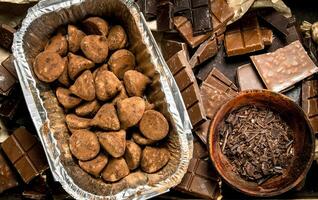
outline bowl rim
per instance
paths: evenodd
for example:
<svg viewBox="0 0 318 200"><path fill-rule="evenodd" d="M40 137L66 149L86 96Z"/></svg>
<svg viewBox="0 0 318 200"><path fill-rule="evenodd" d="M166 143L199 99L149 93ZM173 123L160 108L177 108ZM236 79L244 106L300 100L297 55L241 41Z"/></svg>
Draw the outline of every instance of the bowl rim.
<svg viewBox="0 0 318 200"><path fill-rule="evenodd" d="M219 167L215 164L216 162L212 153L212 145L211 139L213 132L211 127L217 127L216 120L216 116L220 115L221 112L227 107L230 102L234 101L239 97L248 95L253 93L256 94L260 94L267 93L276 95L285 100L292 102L297 110L303 113L304 119L309 129L309 133L312 141L316 141L315 140L314 132L310 123L308 117L304 112L302 108L289 97L285 95L266 89L252 89L250 90L240 91L237 96L234 97L220 107L211 123L210 123L208 131L208 146L209 156L212 162L213 166L224 181L234 189L237 191L249 196L258 197L270 197L280 195L285 193L289 191L294 188L301 183L301 182L306 176L312 164L314 158L315 144L312 145L311 153L310 158L305 168L302 172L300 176L295 179L292 183L282 189L271 192L264 192L252 193L248 190L245 190L244 187L239 187L234 183L229 180Z"/></svg>

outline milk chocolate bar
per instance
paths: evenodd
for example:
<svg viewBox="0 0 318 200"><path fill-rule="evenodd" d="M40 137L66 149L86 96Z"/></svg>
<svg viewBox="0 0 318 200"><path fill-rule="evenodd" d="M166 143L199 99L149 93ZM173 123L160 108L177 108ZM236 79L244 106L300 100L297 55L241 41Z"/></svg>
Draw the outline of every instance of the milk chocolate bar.
<svg viewBox="0 0 318 200"><path fill-rule="evenodd" d="M16 30L10 26L5 24L0 24L0 47L2 47L7 50L11 50L11 48L13 40L13 34L14 34Z"/></svg>
<svg viewBox="0 0 318 200"><path fill-rule="evenodd" d="M317 78L313 78L315 79L307 80L303 81L302 86L302 107L306 115L308 116L309 120L310 123L313 129L314 133L318 134L318 80Z"/></svg>
<svg viewBox="0 0 318 200"><path fill-rule="evenodd" d="M210 37L211 33L208 33L200 35L194 36L193 34L193 30L192 25L190 20L183 16L177 16L173 18L174 25L177 30L190 46L191 48L195 48L196 47L206 40L206 39Z"/></svg>
<svg viewBox="0 0 318 200"><path fill-rule="evenodd" d="M169 1L161 1L157 6L157 30L160 31L168 31L172 29L173 29L173 4Z"/></svg>
<svg viewBox="0 0 318 200"><path fill-rule="evenodd" d="M24 182L28 183L35 177L45 171L48 167L44 152L41 145L34 136L30 133L24 128L17 128L14 132L5 142L1 144L3 150L21 176Z"/></svg>
<svg viewBox="0 0 318 200"><path fill-rule="evenodd" d="M236 77L237 75L237 82L239 87L241 91L255 89L264 89L264 87L261 79L252 65L250 63L239 67L238 66Z"/></svg>
<svg viewBox="0 0 318 200"><path fill-rule="evenodd" d="M209 0L175 0L175 2L174 7L175 5L174 14L175 16L179 15L187 17L191 22L192 24L193 30L193 34L196 35L203 34L207 32L212 31L212 22L209 5Z"/></svg>
<svg viewBox="0 0 318 200"><path fill-rule="evenodd" d="M278 12L274 10L268 11L267 10L264 12L259 12L258 17L264 21L267 24L279 33L285 36L285 38L288 34L288 30L287 29L289 22L289 20L283 16L283 15Z"/></svg>
<svg viewBox="0 0 318 200"><path fill-rule="evenodd" d="M11 75L15 77L16 80L18 80L18 78L15 67L13 61L13 57L12 53L9 57L2 62L2 66L9 72L10 72Z"/></svg>
<svg viewBox="0 0 318 200"><path fill-rule="evenodd" d="M180 51L170 58L167 63L175 79L181 93L193 127L196 127L202 123L206 120L206 115L203 106L202 100L199 92L199 88L194 75L190 66L188 62L184 51Z"/></svg>
<svg viewBox="0 0 318 200"><path fill-rule="evenodd" d="M264 45L261 30L257 19L254 15L254 17L247 17L243 19L242 19L228 27L228 29L225 34L225 43L226 51L228 56L233 56L240 55L260 50L264 49Z"/></svg>
<svg viewBox="0 0 318 200"><path fill-rule="evenodd" d="M208 160L204 159L206 150L203 145L198 142L200 141L194 141L194 148L193 157L190 162L187 172L179 185L175 187L175 189L191 195L195 197L198 197L206 199L215 199L217 196L219 188L218 185L218 178L217 174L215 170L209 162Z"/></svg>
<svg viewBox="0 0 318 200"><path fill-rule="evenodd" d="M296 41L292 43L271 53L268 53L255 56L250 56L252 61L267 88L271 90L276 92L280 92L300 81L310 76L318 71L317 67L309 57L299 41Z"/></svg>
<svg viewBox="0 0 318 200"><path fill-rule="evenodd" d="M188 57L188 53L187 46L185 43L173 40L163 40L161 43L161 51L163 55L165 60L167 61L168 60L174 55L178 52L182 50L187 54L187 58Z"/></svg>
<svg viewBox="0 0 318 200"><path fill-rule="evenodd" d="M189 62L191 67L194 68L210 58L216 55L218 51L218 48L217 41L216 37L212 37L200 45L191 58Z"/></svg>
<svg viewBox="0 0 318 200"><path fill-rule="evenodd" d="M0 151L0 194L4 191L12 188L18 186L18 182L15 175L14 174L13 170L10 167L8 163Z"/></svg>

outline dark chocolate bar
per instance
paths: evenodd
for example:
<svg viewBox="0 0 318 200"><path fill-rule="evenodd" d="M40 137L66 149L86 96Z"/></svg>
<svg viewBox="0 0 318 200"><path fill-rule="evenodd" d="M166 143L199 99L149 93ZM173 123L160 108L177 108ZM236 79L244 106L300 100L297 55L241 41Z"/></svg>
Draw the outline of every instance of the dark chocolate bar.
<svg viewBox="0 0 318 200"><path fill-rule="evenodd" d="M207 32L212 31L212 22L209 5L209 0L175 0L175 8L174 15L177 16L179 15L187 17L187 19L191 21L193 29L193 34L196 35L203 34Z"/></svg>
<svg viewBox="0 0 318 200"><path fill-rule="evenodd" d="M298 82L310 76L318 71L317 67L309 57L299 41L296 41L292 43L271 53L268 53L250 57L254 65L261 77L263 81L267 88L271 90L276 92L280 92L288 88Z"/></svg>
<svg viewBox="0 0 318 200"><path fill-rule="evenodd" d="M7 50L10 50L11 52L11 48L13 40L13 34L14 34L16 30L10 26L5 24L0 24L0 47L2 47Z"/></svg>
<svg viewBox="0 0 318 200"><path fill-rule="evenodd" d="M167 63L175 79L180 91L191 121L193 127L197 127L206 120L206 115L203 107L202 100L200 95L199 88L194 75L190 66L188 62L184 51L180 51L170 58Z"/></svg>
<svg viewBox="0 0 318 200"><path fill-rule="evenodd" d="M207 60L212 57L216 55L218 51L217 39L214 37L209 39L200 45L191 58L189 62L191 67L194 68Z"/></svg>
<svg viewBox="0 0 318 200"><path fill-rule="evenodd" d="M317 134L318 132L318 80L316 77L313 79L303 81L302 86L302 107L305 113L308 117L311 125L315 134Z"/></svg>
<svg viewBox="0 0 318 200"><path fill-rule="evenodd" d="M173 29L173 5L171 2L167 1L161 1L157 6L157 30L160 31L168 31L172 29Z"/></svg>
<svg viewBox="0 0 318 200"><path fill-rule="evenodd" d="M241 91L255 89L264 89L264 87L262 81L257 72L251 64L250 63L242 66L238 67L236 77L237 75L237 82L239 87Z"/></svg>
<svg viewBox="0 0 318 200"><path fill-rule="evenodd" d="M218 177L216 171L207 159L205 159L207 150L199 141L195 140L194 143L193 157L190 162L187 172L179 185L174 188L177 190L189 194L195 197L198 197L206 199L216 199L219 191L218 181Z"/></svg>
<svg viewBox="0 0 318 200"><path fill-rule="evenodd" d="M41 145L34 136L30 133L24 128L17 128L14 132L6 141L1 144L3 150L21 176L25 183L29 183L35 177L45 171L48 167L44 152Z"/></svg>
<svg viewBox="0 0 318 200"><path fill-rule="evenodd" d="M254 17L246 17L242 19L228 27L228 28L225 34L225 43L226 51L228 56L233 56L245 54L256 51L264 49L264 45L261 30L257 19L254 15Z"/></svg>
<svg viewBox="0 0 318 200"><path fill-rule="evenodd" d="M10 189L14 187L18 186L18 182L15 176L13 171L10 167L8 163L0 151L0 194L4 191L8 189Z"/></svg>

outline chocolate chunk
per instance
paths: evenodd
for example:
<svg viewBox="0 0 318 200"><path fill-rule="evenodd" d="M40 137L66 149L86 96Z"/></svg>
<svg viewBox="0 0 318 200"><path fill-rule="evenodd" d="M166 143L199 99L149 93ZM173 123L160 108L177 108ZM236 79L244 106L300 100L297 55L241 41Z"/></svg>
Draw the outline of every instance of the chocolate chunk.
<svg viewBox="0 0 318 200"><path fill-rule="evenodd" d="M177 53L182 50L184 50L184 52L188 52L187 49L187 45L185 43L176 41L174 40L163 40L161 43L161 50L165 60L168 61L171 57ZM188 55L187 56L188 58Z"/></svg>
<svg viewBox="0 0 318 200"><path fill-rule="evenodd" d="M310 124L311 124L313 129L314 133L318 133L318 86L318 81L316 77L315 77L312 79L303 81L302 86L302 107L306 115L308 116Z"/></svg>
<svg viewBox="0 0 318 200"><path fill-rule="evenodd" d="M202 35L194 36L193 34L193 30L191 22L185 17L181 16L177 16L173 18L173 22L175 27L181 35L191 47L191 48L195 48L196 47L206 40L210 35L210 33L207 33Z"/></svg>
<svg viewBox="0 0 318 200"><path fill-rule="evenodd" d="M216 38L214 37L209 39L200 45L191 58L189 62L191 67L194 68L207 60L212 57L216 55L218 51L218 47Z"/></svg>
<svg viewBox="0 0 318 200"><path fill-rule="evenodd" d="M41 145L36 139L33 135L23 128L17 128L14 132L5 142L1 144L2 149L15 167L21 176L25 183L29 182L38 175L40 174L48 168L48 165Z"/></svg>
<svg viewBox="0 0 318 200"><path fill-rule="evenodd" d="M16 113L21 101L22 101L23 96L21 91L20 88L16 87L14 87L10 93L11 93L8 97L4 99L4 100L0 105L0 116L12 120Z"/></svg>
<svg viewBox="0 0 318 200"><path fill-rule="evenodd" d="M183 97L192 125L195 127L204 122L206 119L201 97L200 97L198 85L196 81L195 77L190 66L188 62L184 51L180 51L170 58L167 63L176 81L180 91Z"/></svg>
<svg viewBox="0 0 318 200"><path fill-rule="evenodd" d="M16 30L10 26L5 24L0 24L0 46L4 48L4 49L11 50L12 43L13 41L13 37Z"/></svg>
<svg viewBox="0 0 318 200"><path fill-rule="evenodd" d="M299 41L297 41L288 45L283 48L279 49L272 53L263 54L255 56L251 56L252 61L261 77L267 88L276 92L280 92L285 89L304 79L317 72L318 69L313 62L309 57Z"/></svg>
<svg viewBox="0 0 318 200"><path fill-rule="evenodd" d="M234 12L232 8L230 8L226 1L227 0L210 0L211 7L212 11L211 13L212 15L212 19L213 29L214 31L222 27L226 27L227 22L231 20L233 18L234 14Z"/></svg>
<svg viewBox="0 0 318 200"><path fill-rule="evenodd" d="M1 193L6 190L18 186L18 182L14 174L13 170L12 170L7 162L3 156L1 152L0 154L0 193Z"/></svg>
<svg viewBox="0 0 318 200"><path fill-rule="evenodd" d="M11 72L9 73L15 77L15 79L18 79L17 73L15 68L14 64L13 60L14 62L14 60L12 53L9 57L2 62L2 66L8 71Z"/></svg>
<svg viewBox="0 0 318 200"><path fill-rule="evenodd" d="M264 45L263 41L260 27L258 21L256 17L245 17L239 21L229 26L225 34L225 44L227 55L230 56L240 55L260 50L264 49Z"/></svg>
<svg viewBox="0 0 318 200"><path fill-rule="evenodd" d="M245 90L256 89L264 89L264 87L262 81L257 72L251 64L248 64L238 67L237 72L237 82L239 87L241 91Z"/></svg>
<svg viewBox="0 0 318 200"><path fill-rule="evenodd" d="M265 46L268 46L272 44L273 40L273 34L272 30L265 28L262 27L261 30L262 39Z"/></svg>
<svg viewBox="0 0 318 200"><path fill-rule="evenodd" d="M144 11L146 20L151 20L155 18L157 14L157 5L158 1L156 0L143 0L144 2Z"/></svg>
<svg viewBox="0 0 318 200"><path fill-rule="evenodd" d="M167 1L161 1L157 7L157 30L160 31L168 31L172 29L173 29L173 5L171 2Z"/></svg>
<svg viewBox="0 0 318 200"><path fill-rule="evenodd" d="M288 34L287 27L289 23L289 20L286 18L280 13L276 11L273 10L269 12L267 11L258 13L258 17L261 19L271 27L273 28L281 34L285 36L285 38Z"/></svg>
<svg viewBox="0 0 318 200"><path fill-rule="evenodd" d="M209 128L211 121L212 120L208 119L198 127L195 131L196 134L204 144L208 144L208 134Z"/></svg>
<svg viewBox="0 0 318 200"><path fill-rule="evenodd" d="M9 95L14 87L16 82L16 78L1 64L0 65L0 76L1 74L0 83L0 94L7 96Z"/></svg>

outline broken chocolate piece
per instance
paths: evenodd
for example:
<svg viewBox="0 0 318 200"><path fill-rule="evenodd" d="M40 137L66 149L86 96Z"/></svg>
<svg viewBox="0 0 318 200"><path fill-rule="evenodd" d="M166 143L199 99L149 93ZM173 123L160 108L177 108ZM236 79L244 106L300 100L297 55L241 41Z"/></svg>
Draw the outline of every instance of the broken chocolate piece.
<svg viewBox="0 0 318 200"><path fill-rule="evenodd" d="M288 34L287 28L289 23L289 20L286 18L280 13L276 11L273 10L269 12L260 12L258 15L258 17L268 24L269 26L273 28L278 32L286 37Z"/></svg>
<svg viewBox="0 0 318 200"><path fill-rule="evenodd" d="M171 2L167 1L162 1L158 3L157 8L157 30L160 31L168 31L172 29L173 29L173 5Z"/></svg>
<svg viewBox="0 0 318 200"><path fill-rule="evenodd" d="M5 95L3 96L8 96L11 92L14 87L16 82L16 78L1 64L0 65L0 94Z"/></svg>
<svg viewBox="0 0 318 200"><path fill-rule="evenodd" d="M252 61L261 77L263 81L267 88L276 92L280 92L287 88L317 72L318 69L313 62L309 57L299 41L295 41L289 45L279 49L274 52L255 56L251 56Z"/></svg>
<svg viewBox="0 0 318 200"><path fill-rule="evenodd" d="M174 40L163 40L161 43L161 49L164 59L167 61L174 55L178 52L182 50L184 50L184 52L188 52L187 47L187 45L185 43L176 41ZM188 58L188 55L187 56Z"/></svg>
<svg viewBox="0 0 318 200"><path fill-rule="evenodd" d="M6 70L10 72L10 74L14 76L16 80L17 79L18 79L17 73L15 68L14 64L13 60L14 61L13 55L12 54L0 64L2 64L2 65Z"/></svg>
<svg viewBox="0 0 318 200"><path fill-rule="evenodd" d="M2 149L10 160L21 176L25 183L29 182L38 175L45 171L48 167L45 156L44 152L41 145L34 136L30 133L24 128L17 128L14 132L6 141L1 144Z"/></svg>
<svg viewBox="0 0 318 200"><path fill-rule="evenodd" d="M268 46L272 44L273 40L273 34L272 30L265 28L262 27L261 30L262 40L265 46Z"/></svg>
<svg viewBox="0 0 318 200"><path fill-rule="evenodd" d="M16 30L10 26L5 24L0 24L0 47L2 47L7 50L11 50L11 48L13 40L14 34Z"/></svg>
<svg viewBox="0 0 318 200"><path fill-rule="evenodd" d="M311 125L315 134L317 134L318 132L318 81L316 77L315 77L312 79L303 81L302 86L302 107L305 113L308 117Z"/></svg>
<svg viewBox="0 0 318 200"><path fill-rule="evenodd" d="M238 85L241 91L245 90L258 89L264 89L264 87L262 81L257 72L251 64L248 64L238 67L237 72L237 79Z"/></svg>
<svg viewBox="0 0 318 200"><path fill-rule="evenodd" d="M191 67L194 68L207 60L212 57L216 55L218 51L218 47L216 38L214 37L209 39L200 45L191 58L189 62Z"/></svg>

